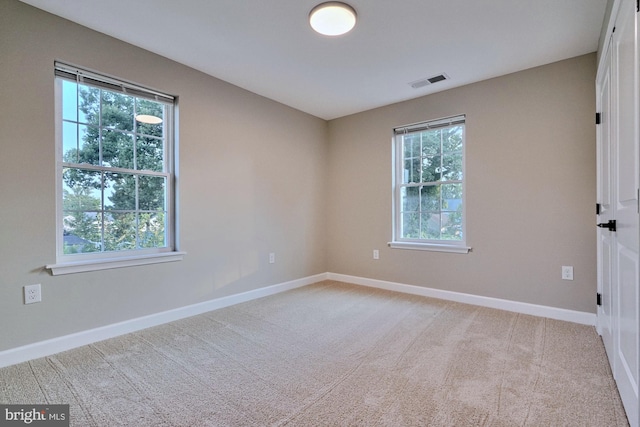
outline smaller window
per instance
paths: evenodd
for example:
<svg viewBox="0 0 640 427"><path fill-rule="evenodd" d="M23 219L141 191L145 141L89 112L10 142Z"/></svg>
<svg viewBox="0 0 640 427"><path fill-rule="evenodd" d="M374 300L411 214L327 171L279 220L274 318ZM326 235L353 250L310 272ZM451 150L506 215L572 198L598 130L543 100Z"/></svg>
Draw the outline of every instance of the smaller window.
<svg viewBox="0 0 640 427"><path fill-rule="evenodd" d="M399 248L436 250L452 252L469 252L465 239L465 185L464 178L465 116L458 116L405 126L394 129L394 227L393 240L389 246Z"/></svg>

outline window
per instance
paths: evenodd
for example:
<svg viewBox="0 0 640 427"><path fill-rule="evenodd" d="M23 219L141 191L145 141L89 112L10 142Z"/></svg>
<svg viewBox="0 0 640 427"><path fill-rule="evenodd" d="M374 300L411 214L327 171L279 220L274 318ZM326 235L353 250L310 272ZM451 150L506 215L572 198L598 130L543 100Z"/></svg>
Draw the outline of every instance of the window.
<svg viewBox="0 0 640 427"><path fill-rule="evenodd" d="M79 261L85 266L88 260L95 260L100 266L86 269L102 269L123 265L113 263L115 259L121 261L123 257L147 259L133 264L156 262L164 254L175 252L174 178L173 173L173 121L174 97L56 62L55 69L56 80L58 207L58 264L73 264ZM49 266L57 275L63 272L60 265Z"/></svg>
<svg viewBox="0 0 640 427"><path fill-rule="evenodd" d="M466 247L465 234L464 181L465 115L415 124L394 129L394 237L389 246L399 248L437 250L451 252L467 252L471 249Z"/></svg>

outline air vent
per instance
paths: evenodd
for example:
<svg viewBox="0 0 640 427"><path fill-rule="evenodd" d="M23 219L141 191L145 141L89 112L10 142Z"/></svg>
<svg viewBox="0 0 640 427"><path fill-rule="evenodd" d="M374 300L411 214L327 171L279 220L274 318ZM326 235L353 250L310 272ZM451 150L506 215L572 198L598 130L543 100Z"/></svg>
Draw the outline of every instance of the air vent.
<svg viewBox="0 0 640 427"><path fill-rule="evenodd" d="M435 76L427 79L431 84L436 83L440 81L446 80L447 78L444 74L440 74L440 75Z"/></svg>
<svg viewBox="0 0 640 427"><path fill-rule="evenodd" d="M409 84L412 88L416 89L432 84L449 79L449 77L445 74L443 73L438 75L426 78L421 79L410 83Z"/></svg>

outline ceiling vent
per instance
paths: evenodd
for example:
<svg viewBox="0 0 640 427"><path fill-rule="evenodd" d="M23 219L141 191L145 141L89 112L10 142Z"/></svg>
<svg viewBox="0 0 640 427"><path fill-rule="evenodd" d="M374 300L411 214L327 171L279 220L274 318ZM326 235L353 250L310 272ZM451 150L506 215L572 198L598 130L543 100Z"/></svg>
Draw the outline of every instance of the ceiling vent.
<svg viewBox="0 0 640 427"><path fill-rule="evenodd" d="M436 75L428 78L424 78L410 83L409 84L412 88L416 89L432 84L449 79L449 78L446 74L442 73L443 74Z"/></svg>

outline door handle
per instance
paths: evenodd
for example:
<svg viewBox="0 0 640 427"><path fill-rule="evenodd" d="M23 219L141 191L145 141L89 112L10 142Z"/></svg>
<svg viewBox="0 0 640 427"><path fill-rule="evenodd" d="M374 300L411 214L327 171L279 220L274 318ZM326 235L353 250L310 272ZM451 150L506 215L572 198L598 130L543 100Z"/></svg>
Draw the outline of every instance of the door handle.
<svg viewBox="0 0 640 427"><path fill-rule="evenodd" d="M601 228L606 228L614 232L616 231L616 220L610 220L606 223L600 223L596 225Z"/></svg>

